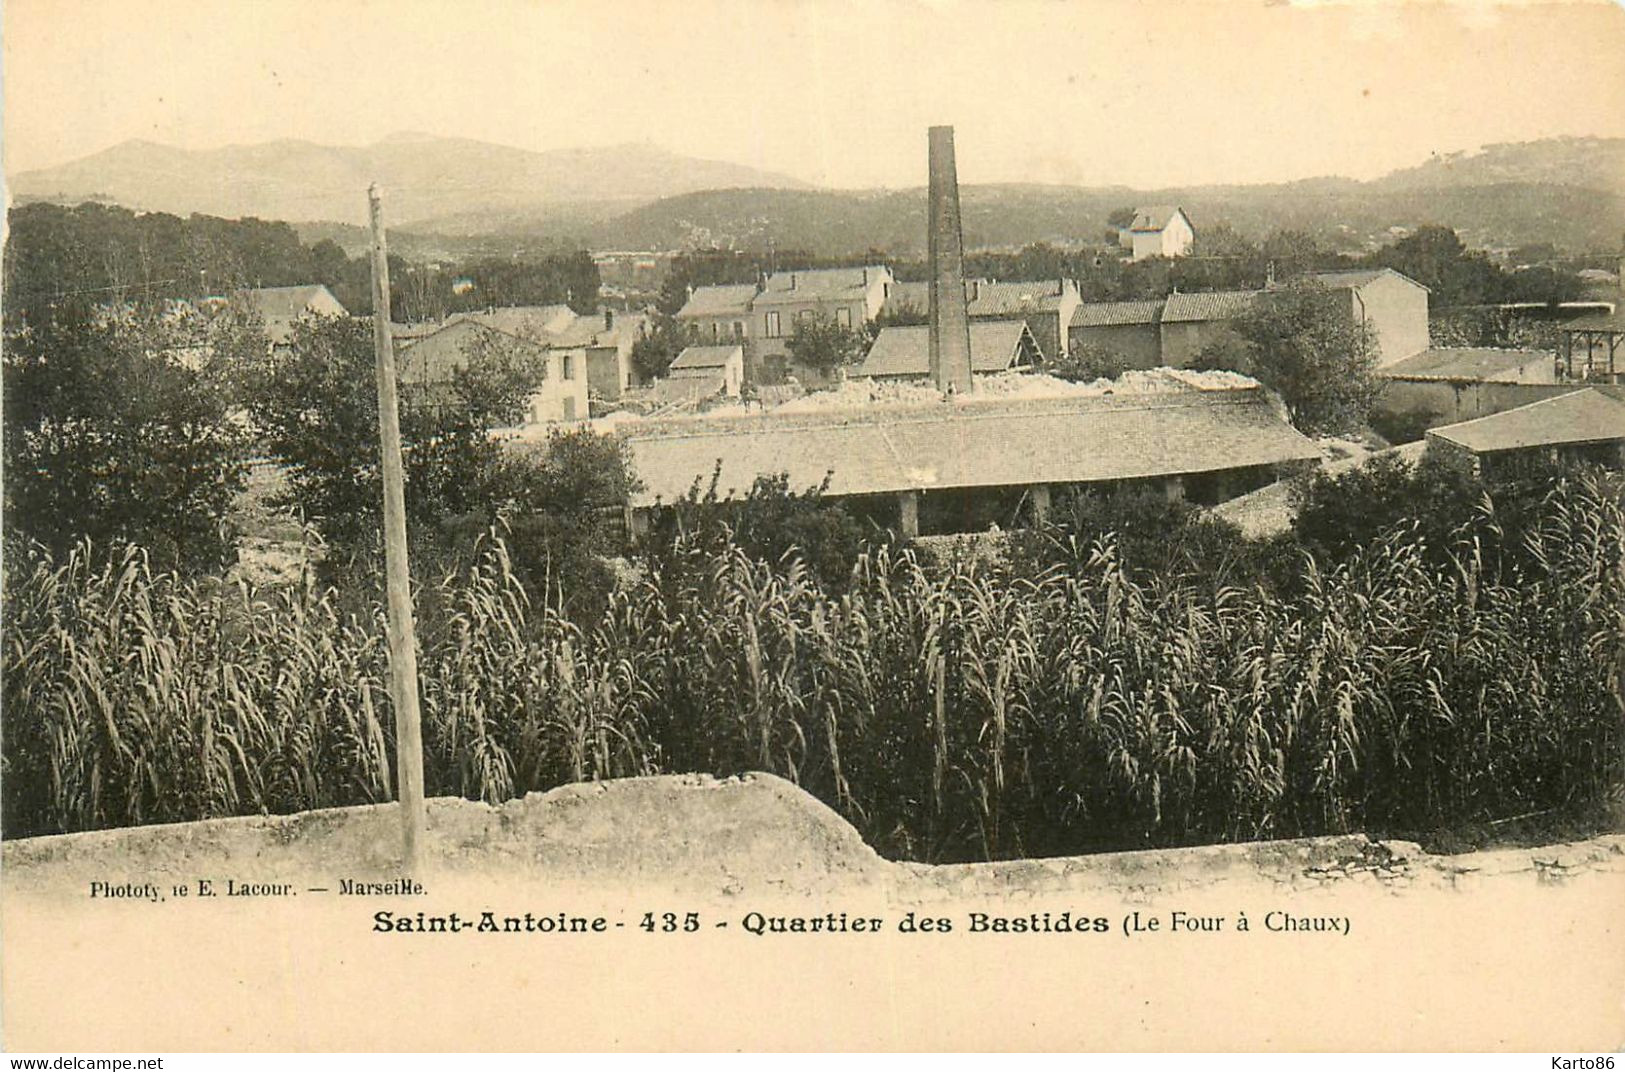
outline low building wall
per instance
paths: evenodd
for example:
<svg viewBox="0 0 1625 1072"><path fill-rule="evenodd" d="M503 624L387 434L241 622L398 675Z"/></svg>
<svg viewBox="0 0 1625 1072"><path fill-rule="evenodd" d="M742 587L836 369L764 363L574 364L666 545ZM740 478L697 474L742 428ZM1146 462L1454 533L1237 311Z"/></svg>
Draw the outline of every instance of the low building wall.
<svg viewBox="0 0 1625 1072"><path fill-rule="evenodd" d="M1379 412L1398 417L1422 412L1430 415L1426 427L1432 428L1486 416L1583 389L1586 384L1537 384L1435 381L1391 379L1386 381L1375 407Z"/></svg>

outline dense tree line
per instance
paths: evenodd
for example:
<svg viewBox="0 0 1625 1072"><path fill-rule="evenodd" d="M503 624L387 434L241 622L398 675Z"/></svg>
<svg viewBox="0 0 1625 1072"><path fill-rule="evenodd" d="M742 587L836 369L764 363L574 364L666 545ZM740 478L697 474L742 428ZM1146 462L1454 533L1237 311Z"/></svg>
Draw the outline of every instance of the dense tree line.
<svg viewBox="0 0 1625 1072"><path fill-rule="evenodd" d="M69 304L129 303L154 306L166 299L191 299L243 289L317 283L325 285L352 314L372 313L370 260L365 254L351 259L329 238L305 245L292 226L284 222L146 213L93 203L70 207L41 202L15 207L9 213L10 236L5 248L6 324L38 324ZM569 303L581 313L597 307L599 275L589 253L582 251L521 258L480 258L464 263L422 265L391 255L391 310L396 319L427 320L487 306Z"/></svg>

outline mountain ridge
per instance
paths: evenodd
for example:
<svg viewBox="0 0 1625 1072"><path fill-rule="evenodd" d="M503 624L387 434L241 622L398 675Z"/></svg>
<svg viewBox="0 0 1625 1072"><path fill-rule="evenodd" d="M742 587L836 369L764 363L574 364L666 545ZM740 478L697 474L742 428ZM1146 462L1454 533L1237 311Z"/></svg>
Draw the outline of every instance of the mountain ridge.
<svg viewBox="0 0 1625 1072"><path fill-rule="evenodd" d="M18 199L68 201L101 198L138 210L237 217L252 216L296 222L358 222L365 217L365 188L375 181L390 192L390 219L403 224L437 216L577 202L646 202L692 190L758 186L804 189L808 185L790 176L732 163L682 155L645 141L538 152L466 138L400 131L365 146L333 146L294 138L192 150L134 138L57 167L21 172L9 179L12 192Z"/></svg>
<svg viewBox="0 0 1625 1072"><path fill-rule="evenodd" d="M363 189L375 176L387 192L391 227L459 239L490 237L495 244L576 244L599 248L681 248L707 245L794 248L831 256L872 248L914 253L924 242L923 187L843 190L815 187L775 173L682 156L645 141L541 153L464 138L401 130L359 149L290 139L192 152L138 138L51 171L19 174L13 188L20 200L104 200L140 210L281 219L306 226L360 224L365 218ZM1223 222L1256 237L1284 229L1304 230L1340 248L1358 249L1396 229L1435 222L1455 227L1475 246L1513 246L1546 242L1572 250L1614 248L1625 225L1625 138L1567 137L1484 146L1471 152L1442 154L1370 181L1330 175L1266 184L1177 185L1154 190L1014 182L963 186L966 240L976 248L1015 246L1034 241L1097 243L1109 213L1138 203L1183 203L1201 230ZM144 204L120 184L178 182L167 204ZM42 192L53 183L77 187L74 194ZM105 165L109 153L120 169L109 182ZM239 203L209 201L223 193Z"/></svg>

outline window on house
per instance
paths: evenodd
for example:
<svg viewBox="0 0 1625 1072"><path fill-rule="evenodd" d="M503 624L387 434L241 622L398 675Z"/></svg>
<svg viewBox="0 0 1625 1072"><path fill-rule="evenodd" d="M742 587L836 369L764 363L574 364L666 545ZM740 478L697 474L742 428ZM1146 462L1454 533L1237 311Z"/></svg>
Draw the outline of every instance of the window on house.
<svg viewBox="0 0 1625 1072"><path fill-rule="evenodd" d="M780 316L779 312L768 312L765 317L766 335L770 338L777 338L782 336L782 332Z"/></svg>
<svg viewBox="0 0 1625 1072"><path fill-rule="evenodd" d="M733 324L733 335L735 339L742 339L744 336L744 323L736 320Z"/></svg>
<svg viewBox="0 0 1625 1072"><path fill-rule="evenodd" d="M842 307L837 310L837 323L841 328L850 329L852 326L852 316L851 309L846 307Z"/></svg>
<svg viewBox="0 0 1625 1072"><path fill-rule="evenodd" d="M721 327L720 322L714 322L711 324L712 332L712 341L715 342L719 340Z"/></svg>
<svg viewBox="0 0 1625 1072"><path fill-rule="evenodd" d="M574 355L566 354L562 360L562 379L565 381L573 381L575 378L575 362Z"/></svg>

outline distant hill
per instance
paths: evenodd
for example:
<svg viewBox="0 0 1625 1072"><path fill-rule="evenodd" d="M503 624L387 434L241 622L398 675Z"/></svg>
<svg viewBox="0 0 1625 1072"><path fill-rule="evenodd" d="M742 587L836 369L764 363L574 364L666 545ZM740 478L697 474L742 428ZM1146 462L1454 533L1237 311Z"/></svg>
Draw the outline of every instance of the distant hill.
<svg viewBox="0 0 1625 1072"><path fill-rule="evenodd" d="M696 159L641 142L598 148L535 152L468 139L401 133L364 147L330 147L293 139L195 152L145 141L131 141L55 168L19 173L9 181L18 199L109 200L140 210L303 221L365 222L365 188L375 179L387 190L390 222L408 224L439 218L443 227L501 226L501 214L532 211L543 205L591 203L597 207L586 215L601 217L651 200L696 190L754 186L796 187L805 185L790 177L729 163Z"/></svg>
<svg viewBox="0 0 1625 1072"><path fill-rule="evenodd" d="M675 154L647 144L537 153L470 140L401 133L363 148L332 148L294 140L195 152L135 141L61 167L18 175L12 182L17 199L108 200L139 209L288 220L308 239L331 236L353 255L364 249L364 189L374 176L388 189L393 249L418 259L587 247L657 249L708 247L797 249L823 256L845 256L871 249L907 257L925 252L924 190L816 190L789 177ZM1149 190L1008 184L964 187L962 195L967 246L1011 249L1040 240L1073 247L1101 243L1111 211L1143 204L1181 203L1201 230L1223 223L1256 240L1281 229L1304 230L1334 248L1357 253L1392 239L1394 231L1431 223L1453 227L1472 246L1512 248L1546 242L1569 252L1619 250L1625 229L1625 138L1557 138L1442 156L1367 183L1336 177L1266 185L1216 185Z"/></svg>
<svg viewBox="0 0 1625 1072"><path fill-rule="evenodd" d="M1569 251L1618 250L1625 227L1625 194L1556 184L1511 183L1390 189L1346 180L1313 180L1294 184L1152 190L1027 186L966 186L961 191L966 244L971 248L1013 248L1039 241L1070 247L1101 242L1112 210L1142 204L1177 203L1185 207L1199 231L1223 223L1256 240L1280 230L1301 230L1334 248L1355 253L1393 239L1390 228L1411 228L1430 223L1454 227L1472 247L1510 248L1544 242ZM714 244L755 250L773 244L825 256L839 256L870 249L917 256L925 249L925 191L840 193L824 191L744 190L700 192L662 199L596 225L587 234L593 248L676 248Z"/></svg>
<svg viewBox="0 0 1625 1072"><path fill-rule="evenodd" d="M1515 184L1562 185L1618 192L1625 191L1625 138L1567 137L1530 142L1487 145L1476 151L1437 155L1421 165L1394 172L1372 184L1389 190Z"/></svg>

